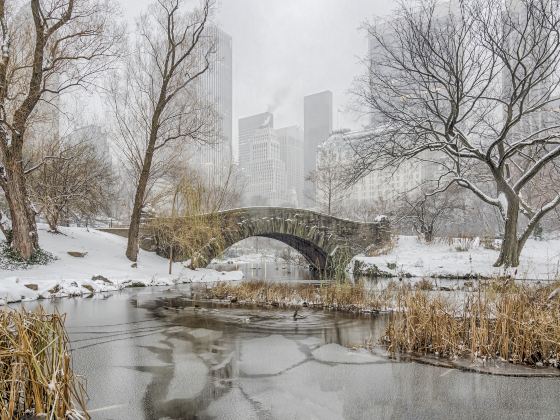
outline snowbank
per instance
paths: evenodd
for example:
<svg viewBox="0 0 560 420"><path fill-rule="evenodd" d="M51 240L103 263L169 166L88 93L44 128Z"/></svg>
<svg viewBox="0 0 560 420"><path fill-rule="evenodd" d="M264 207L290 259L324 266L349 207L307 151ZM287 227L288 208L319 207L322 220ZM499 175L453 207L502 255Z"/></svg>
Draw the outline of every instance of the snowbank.
<svg viewBox="0 0 560 420"><path fill-rule="evenodd" d="M500 268L493 267L493 263L497 260L499 252L493 249L487 249L475 240L468 244L468 249L435 241L431 244L426 244L420 241L414 236L400 236L396 246L388 254L372 257L359 256L354 259L360 262L360 272L365 274L378 272L382 275L394 276L465 278L478 276L491 277L499 275L511 275L519 279L542 280L553 280L558 278L560 273L560 239L551 240L538 241L532 239L528 240L522 252L520 266L506 271Z"/></svg>
<svg viewBox="0 0 560 420"><path fill-rule="evenodd" d="M130 261L125 257L126 239L112 234L84 228L61 228L61 234L54 234L47 231L47 226L39 225L39 238L41 247L55 256L57 260L45 265L35 265L28 269L0 270L0 304L19 301L64 296L72 296L117 290L129 286L151 286L195 282L209 282L223 280L239 280L244 277L240 271L220 272L209 269L190 270L181 263L173 263L172 275L168 275L169 261L155 254L140 250L137 267L133 267ZM68 254L69 251L86 253L84 257L75 257Z"/></svg>

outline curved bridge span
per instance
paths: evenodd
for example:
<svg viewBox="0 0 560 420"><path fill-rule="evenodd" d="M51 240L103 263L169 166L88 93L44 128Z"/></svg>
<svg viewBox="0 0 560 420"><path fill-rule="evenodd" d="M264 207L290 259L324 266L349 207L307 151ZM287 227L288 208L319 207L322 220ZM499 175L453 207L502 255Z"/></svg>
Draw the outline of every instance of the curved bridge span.
<svg viewBox="0 0 560 420"><path fill-rule="evenodd" d="M265 207L250 207L219 212L223 227L222 232L225 243L225 249L246 238L257 236L270 238L278 240L290 246L302 254L313 267L320 270L326 269L334 263L347 263L354 256L364 251L371 246L381 246L389 240L390 236L389 220L382 218L378 222L370 223L357 222L338 218L313 211L293 208ZM224 248L216 249L210 243L203 251L199 265L205 265L222 253Z"/></svg>
<svg viewBox="0 0 560 420"><path fill-rule="evenodd" d="M223 240L219 246L212 243L207 244L193 260L195 266L206 266L212 259L221 255L223 251L241 240L251 237L265 237L278 240L290 246L302 254L313 267L319 270L325 270L342 264L346 265L353 256L363 252L370 247L381 247L390 240L390 225L387 218L381 218L376 222L368 223L346 220L309 210L293 208L269 207L249 207L218 212ZM141 247L150 250L157 250L158 238L153 235L148 226L141 228ZM102 230L127 237L128 232L126 228ZM167 250L160 250L164 255Z"/></svg>

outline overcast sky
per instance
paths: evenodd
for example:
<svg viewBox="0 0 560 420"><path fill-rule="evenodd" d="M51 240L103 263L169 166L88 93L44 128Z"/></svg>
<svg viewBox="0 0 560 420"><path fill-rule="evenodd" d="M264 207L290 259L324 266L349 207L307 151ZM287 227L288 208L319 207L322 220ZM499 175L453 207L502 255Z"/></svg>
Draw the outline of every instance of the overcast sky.
<svg viewBox="0 0 560 420"><path fill-rule="evenodd" d="M394 0L217 0L217 11L215 19L221 28L232 36L233 46L233 104L234 138L237 139L237 119L246 116L272 109L276 127L298 124L303 127L303 96L324 90L332 90L334 98L333 127L359 128L362 123L346 110L350 98L347 93L356 74L362 71L359 60L367 51L367 42L364 32L358 29L366 18L386 15L393 8ZM132 20L151 0L120 0L126 16Z"/></svg>

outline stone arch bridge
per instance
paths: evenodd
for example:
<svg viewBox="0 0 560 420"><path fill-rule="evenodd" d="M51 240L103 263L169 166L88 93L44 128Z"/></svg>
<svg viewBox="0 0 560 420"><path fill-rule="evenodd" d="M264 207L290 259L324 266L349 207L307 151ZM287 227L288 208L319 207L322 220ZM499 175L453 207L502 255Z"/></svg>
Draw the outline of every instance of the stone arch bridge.
<svg viewBox="0 0 560 420"><path fill-rule="evenodd" d="M313 211L293 208L265 207L250 207L219 212L223 240L219 247L210 243L201 252L197 259L196 266L204 266L232 245L248 237L265 237L279 240L301 253L313 267L319 270L326 270L342 264L346 265L353 256L363 252L370 247L381 247L390 240L390 225L388 219L380 217L379 221L368 223L346 220ZM143 248L154 248L153 237L145 227L141 232ZM109 232L115 229L105 229Z"/></svg>

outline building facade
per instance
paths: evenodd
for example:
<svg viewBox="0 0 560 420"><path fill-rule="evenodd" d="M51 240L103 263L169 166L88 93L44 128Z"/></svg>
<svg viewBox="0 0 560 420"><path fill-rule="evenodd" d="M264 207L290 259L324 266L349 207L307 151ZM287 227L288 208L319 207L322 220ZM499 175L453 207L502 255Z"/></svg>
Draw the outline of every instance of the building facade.
<svg viewBox="0 0 560 420"><path fill-rule="evenodd" d="M289 204L295 207L303 206L304 200L304 145L302 132L299 126L291 126L280 128L275 131L280 145L280 158L285 163L286 171L286 182L287 200Z"/></svg>
<svg viewBox="0 0 560 420"><path fill-rule="evenodd" d="M436 181L442 174L440 166L435 163L436 159L430 159L425 155L423 160L413 159L404 162L397 168L389 168L383 171L370 172L349 187L344 185L337 195L337 199L345 201L346 205L352 205L356 203L362 203L373 206L393 208L398 205L399 199L406 195L416 193L421 186ZM351 165L355 158L350 144L374 137L381 134L381 128L358 131L340 130L332 134L318 149L317 168L329 166L320 160L327 157L336 161L342 176L346 165ZM324 202L326 197L318 197L318 201Z"/></svg>
<svg viewBox="0 0 560 420"><path fill-rule="evenodd" d="M215 129L210 138L208 144L194 146L190 157L191 163L210 179L223 179L230 169L232 162L232 37L215 26L210 26L208 30L208 36L214 41L216 51L209 68L199 79L197 87L199 94L205 103L213 107L212 118L212 124Z"/></svg>
<svg viewBox="0 0 560 420"><path fill-rule="evenodd" d="M95 150L99 158L104 161L108 162L112 164L112 160L109 142L108 133L101 125L93 124L81 127L75 130L67 137L70 143L75 144L86 143L91 145Z"/></svg>
<svg viewBox="0 0 560 420"><path fill-rule="evenodd" d="M326 140L331 133L332 129L333 99L332 92L328 91L325 91L310 95L304 97L304 178L307 178L311 172L315 170L317 157L317 147ZM304 191L305 201L307 205L311 205L315 200L316 190L312 182L305 180Z"/></svg>
<svg viewBox="0 0 560 420"><path fill-rule="evenodd" d="M268 112L263 113L239 119L238 124L238 133L239 151L238 149L239 166L245 170L247 170L251 154L251 144L255 130L268 127L273 128L274 123L272 114Z"/></svg>
<svg viewBox="0 0 560 420"><path fill-rule="evenodd" d="M269 112L239 119L239 165L243 172L246 181L244 195L244 204L252 206L285 206L288 200L287 185L286 164L282 158L281 143L273 125L273 115Z"/></svg>

